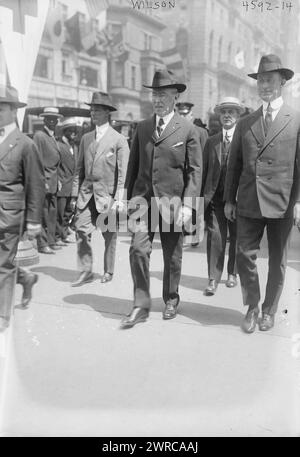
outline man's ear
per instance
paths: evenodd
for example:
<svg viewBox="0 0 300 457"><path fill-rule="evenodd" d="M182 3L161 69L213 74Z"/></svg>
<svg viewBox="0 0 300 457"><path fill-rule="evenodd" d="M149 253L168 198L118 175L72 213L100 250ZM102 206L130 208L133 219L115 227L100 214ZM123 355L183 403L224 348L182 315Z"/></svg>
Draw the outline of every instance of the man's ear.
<svg viewBox="0 0 300 457"><path fill-rule="evenodd" d="M286 83L286 79L282 77L281 84L281 86L284 86Z"/></svg>

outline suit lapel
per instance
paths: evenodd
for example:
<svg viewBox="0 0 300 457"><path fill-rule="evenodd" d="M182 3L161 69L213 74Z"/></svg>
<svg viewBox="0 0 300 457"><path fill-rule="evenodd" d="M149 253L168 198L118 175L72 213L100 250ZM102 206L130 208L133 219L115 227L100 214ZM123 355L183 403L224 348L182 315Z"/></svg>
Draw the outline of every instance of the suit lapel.
<svg viewBox="0 0 300 457"><path fill-rule="evenodd" d="M263 122L262 107L259 109L254 113L253 114L254 118L254 122L252 124L250 128L251 128L252 132L256 139L258 143L259 144L263 145L265 138L263 126Z"/></svg>
<svg viewBox="0 0 300 457"><path fill-rule="evenodd" d="M218 135L218 137L216 137L216 141L214 146L214 150L218 160L221 165L222 144L223 146L223 135L222 130Z"/></svg>
<svg viewBox="0 0 300 457"><path fill-rule="evenodd" d="M2 160L17 144L21 136L19 130L16 126L16 129L11 132L0 146L0 160Z"/></svg>
<svg viewBox="0 0 300 457"><path fill-rule="evenodd" d="M176 112L170 121L165 128L160 137L157 136L156 131L155 124L155 120L154 123L154 130L155 132L152 137L155 142L155 143L160 142L166 139L167 138L180 128L180 122L181 118L180 117Z"/></svg>
<svg viewBox="0 0 300 457"><path fill-rule="evenodd" d="M98 143L97 141L96 144L96 152L95 159L101 157L104 152L107 145L108 144L111 142L112 134L113 133L112 130L113 130L111 126L109 126L108 129Z"/></svg>
<svg viewBox="0 0 300 457"><path fill-rule="evenodd" d="M278 135L286 126L290 121L291 120L291 116L287 106L283 105L279 111L276 117L272 123L270 127L267 135L264 140L263 146L263 150L274 138L274 137Z"/></svg>

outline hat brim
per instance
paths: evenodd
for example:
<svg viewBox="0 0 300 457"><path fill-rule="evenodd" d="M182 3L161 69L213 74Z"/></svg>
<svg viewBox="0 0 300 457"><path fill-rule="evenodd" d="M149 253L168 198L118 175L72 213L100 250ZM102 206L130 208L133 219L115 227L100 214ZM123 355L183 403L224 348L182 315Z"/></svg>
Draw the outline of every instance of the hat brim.
<svg viewBox="0 0 300 457"><path fill-rule="evenodd" d="M290 80L294 75L294 73L292 70L284 68L280 68L280 69L269 70L267 71L256 73L254 73L248 74L248 76L256 80L258 75L261 74L265 73L278 72L282 74L286 80Z"/></svg>
<svg viewBox="0 0 300 457"><path fill-rule="evenodd" d="M54 113L42 113L38 116L42 118L45 117L57 117L59 119L64 117L63 115Z"/></svg>
<svg viewBox="0 0 300 457"><path fill-rule="evenodd" d="M109 109L111 111L117 111L117 108L114 107L110 105L108 105L101 103L89 103L85 102L86 105L90 106L95 105L102 106Z"/></svg>
<svg viewBox="0 0 300 457"><path fill-rule="evenodd" d="M0 98L0 103L4 103L9 104L15 107L16 108L21 108L27 106L27 103L20 102L16 102L8 100L4 98Z"/></svg>
<svg viewBox="0 0 300 457"><path fill-rule="evenodd" d="M155 89L172 88L176 88L180 94L186 90L186 86L185 84L177 83L175 84L166 85L158 86L151 86L143 85L143 87L151 89Z"/></svg>
<svg viewBox="0 0 300 457"><path fill-rule="evenodd" d="M68 124L59 126L63 129L61 130L64 130L68 128L76 128L77 130L78 126L79 125L72 123Z"/></svg>
<svg viewBox="0 0 300 457"><path fill-rule="evenodd" d="M240 114L243 114L245 112L245 108L243 106L232 103L225 103L223 104L215 107L214 109L214 113L219 115L221 110L222 109L226 108L227 109L234 109L238 110Z"/></svg>

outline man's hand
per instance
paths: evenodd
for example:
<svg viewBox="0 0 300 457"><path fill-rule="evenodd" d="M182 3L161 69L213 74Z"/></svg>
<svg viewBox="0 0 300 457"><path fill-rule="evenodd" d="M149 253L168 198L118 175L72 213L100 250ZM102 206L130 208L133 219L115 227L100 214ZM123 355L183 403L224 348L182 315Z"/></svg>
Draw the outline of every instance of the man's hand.
<svg viewBox="0 0 300 457"><path fill-rule="evenodd" d="M77 202L77 198L76 197L72 197L70 203L70 207L73 213L74 212L75 212Z"/></svg>
<svg viewBox="0 0 300 457"><path fill-rule="evenodd" d="M295 224L300 232L300 202L297 202L294 207L294 226Z"/></svg>
<svg viewBox="0 0 300 457"><path fill-rule="evenodd" d="M29 241L30 240L34 239L41 231L41 224L29 223L27 223L26 226L26 230Z"/></svg>
<svg viewBox="0 0 300 457"><path fill-rule="evenodd" d="M186 206L182 206L179 211L176 223L176 225L180 226L184 227L183 226L187 225L190 220L192 216L192 209Z"/></svg>
<svg viewBox="0 0 300 457"><path fill-rule="evenodd" d="M229 202L226 202L225 206L224 211L226 218L232 222L234 222L236 219L236 204L233 204Z"/></svg>

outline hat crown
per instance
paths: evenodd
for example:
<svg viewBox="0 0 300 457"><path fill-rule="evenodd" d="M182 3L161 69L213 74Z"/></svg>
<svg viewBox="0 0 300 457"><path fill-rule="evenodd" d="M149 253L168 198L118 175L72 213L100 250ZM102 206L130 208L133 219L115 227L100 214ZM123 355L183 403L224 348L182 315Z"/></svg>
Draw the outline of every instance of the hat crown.
<svg viewBox="0 0 300 457"><path fill-rule="evenodd" d="M108 94L104 92L98 91L100 92L93 92L92 97L91 104L112 104Z"/></svg>
<svg viewBox="0 0 300 457"><path fill-rule="evenodd" d="M172 87L177 88L178 92L182 92L186 89L186 85L179 81L175 76L172 71L165 69L157 69L153 77L152 84L151 86L145 85L143 86L152 89L156 89Z"/></svg>
<svg viewBox="0 0 300 457"><path fill-rule="evenodd" d="M235 97L232 97L228 96L221 99L221 100L218 104L218 106L231 105L235 104L241 106L240 100Z"/></svg>
<svg viewBox="0 0 300 457"><path fill-rule="evenodd" d="M262 56L259 64L258 73L262 73L262 72L279 70L283 68L281 61L279 57L273 54L268 54L270 55L266 55Z"/></svg>
<svg viewBox="0 0 300 457"><path fill-rule="evenodd" d="M72 127L77 127L78 124L76 118L66 118L68 119L64 119L63 122L59 125L63 128L70 127L74 126Z"/></svg>
<svg viewBox="0 0 300 457"><path fill-rule="evenodd" d="M44 107L43 114L47 114L51 115L49 114L58 115L59 113L59 112L58 108L54 107L46 107L45 109Z"/></svg>
<svg viewBox="0 0 300 457"><path fill-rule="evenodd" d="M18 92L16 88L12 86L6 85L2 85L1 83L0 88L0 102L4 103L8 103L16 105L19 107L23 107L26 106L26 103L21 103L19 100Z"/></svg>

